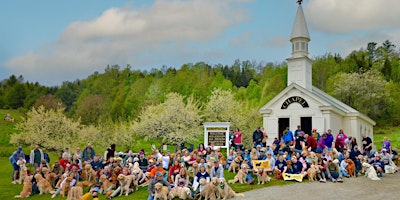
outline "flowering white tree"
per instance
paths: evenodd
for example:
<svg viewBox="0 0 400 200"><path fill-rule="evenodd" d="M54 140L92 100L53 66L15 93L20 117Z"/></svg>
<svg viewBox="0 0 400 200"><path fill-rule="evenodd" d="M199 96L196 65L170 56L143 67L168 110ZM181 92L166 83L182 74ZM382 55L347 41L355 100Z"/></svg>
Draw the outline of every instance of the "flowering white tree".
<svg viewBox="0 0 400 200"><path fill-rule="evenodd" d="M152 139L160 141L160 144L169 144L173 145L182 143L183 142L194 142L198 136L202 134L201 127L201 117L198 103L191 97L187 98L185 103L183 97L179 94L175 93L171 93L166 96L166 101L157 105L150 105L144 109L137 120L132 123L131 130L138 136L142 136L145 140Z"/></svg>
<svg viewBox="0 0 400 200"><path fill-rule="evenodd" d="M240 102L235 100L234 96L231 91L215 89L210 97L208 102L205 106L204 113L205 117L205 121L212 122L231 122L231 129L234 129L234 127L238 127L243 134L242 141L246 146L251 146L252 142L252 134L256 127L260 125L261 121L261 117L257 109L253 108L247 104L244 104Z"/></svg>
<svg viewBox="0 0 400 200"><path fill-rule="evenodd" d="M94 147L105 148L112 143L114 143L119 146L128 147L132 144L133 138L128 126L124 123L116 124L102 124L98 127L91 125L86 126L80 124L80 120L73 120L64 116L64 108L60 106L54 110L50 109L46 110L43 106L33 109L27 113L28 121L17 123L16 127L19 132L11 135L11 143L21 145L33 145L37 144L43 148L52 151L60 151L66 147L86 146L89 141Z"/></svg>
<svg viewBox="0 0 400 200"><path fill-rule="evenodd" d="M26 122L21 122L16 125L16 129L20 131L19 133L14 133L11 137L10 142L14 144L25 145L34 145L36 144L49 150L62 150L63 148L71 146L72 144L76 144L76 141L79 141L79 134L81 130L80 121L78 120L75 121L68 118L64 115L64 108L60 106L54 110L52 109L46 110L42 105L37 108L32 107L32 110L27 113L27 118L28 118Z"/></svg>

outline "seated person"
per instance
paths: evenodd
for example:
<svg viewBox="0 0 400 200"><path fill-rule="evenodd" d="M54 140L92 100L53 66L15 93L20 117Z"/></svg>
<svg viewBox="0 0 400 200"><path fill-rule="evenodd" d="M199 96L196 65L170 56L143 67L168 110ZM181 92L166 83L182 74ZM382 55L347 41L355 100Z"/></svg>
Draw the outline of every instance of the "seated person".
<svg viewBox="0 0 400 200"><path fill-rule="evenodd" d="M199 164L199 170L195 176L193 182L193 190L196 191L199 185L199 180L202 178L206 179L207 182L210 182L210 176L206 170L205 164Z"/></svg>
<svg viewBox="0 0 400 200"><path fill-rule="evenodd" d="M382 161L379 154L376 154L374 159L373 159L368 163L371 164L373 166L379 176L382 177L383 169L384 171L385 167L384 161Z"/></svg>
<svg viewBox="0 0 400 200"><path fill-rule="evenodd" d="M217 178L224 178L224 169L221 164L220 165L218 160L216 161L214 161L214 165L211 169L210 174L210 178L216 177Z"/></svg>
<svg viewBox="0 0 400 200"><path fill-rule="evenodd" d="M249 160L248 159L244 159L241 165L241 169L242 168L245 166L249 168L248 171L249 169L249 173L247 173L246 177L246 181L248 184L252 184L254 181L254 179L251 175L250 171L251 171L249 163Z"/></svg>
<svg viewBox="0 0 400 200"><path fill-rule="evenodd" d="M270 173L273 172L274 168L275 170L275 166L276 162L275 159L272 155L270 151L269 153L268 151L266 160L269 160L270 164L270 169L267 170L269 174Z"/></svg>
<svg viewBox="0 0 400 200"><path fill-rule="evenodd" d="M318 158L318 161L316 166L317 168L317 176L320 182L325 183L326 181L325 175L326 171L326 166L323 159L322 158Z"/></svg>
<svg viewBox="0 0 400 200"><path fill-rule="evenodd" d="M229 154L227 158L227 163L225 167L227 168L225 169L228 169L230 165L236 157L236 155L233 149L230 149Z"/></svg>
<svg viewBox="0 0 400 200"><path fill-rule="evenodd" d="M164 186L167 186L169 190L171 189L170 185L167 181L163 179L163 172L162 174L159 170L155 175L155 178L153 178L148 187L148 194L149 192L148 200L154 200L155 191L155 187L154 187L156 183L160 183ZM161 167L161 164L160 165Z"/></svg>
<svg viewBox="0 0 400 200"><path fill-rule="evenodd" d="M303 165L304 164L299 161L298 160L296 156L292 156L291 161L292 163L290 168L287 173L292 174L302 174L303 176L303 177L307 174L306 170L303 166Z"/></svg>
<svg viewBox="0 0 400 200"><path fill-rule="evenodd" d="M386 149L382 149L382 154L380 156L381 161L383 161L384 165L390 165L391 157L391 156L387 151Z"/></svg>
<svg viewBox="0 0 400 200"><path fill-rule="evenodd" d="M170 176L172 181L175 180L175 176L178 174L179 174L181 168L179 163L176 159L174 163L171 167L169 171L169 176Z"/></svg>
<svg viewBox="0 0 400 200"><path fill-rule="evenodd" d="M152 179L153 178L155 177L157 172L161 172L163 175L168 175L164 172L166 171L164 170L161 163L159 162L157 162L154 168L150 171L151 175Z"/></svg>
<svg viewBox="0 0 400 200"><path fill-rule="evenodd" d="M336 158L335 161L329 160L328 159L328 163L326 167L327 178L333 182L339 181L337 182L343 182L342 176L340 172L340 168L338 164L338 160Z"/></svg>
<svg viewBox="0 0 400 200"><path fill-rule="evenodd" d="M287 169L287 165L285 160L284 159L283 155L279 155L278 159L275 163L275 167L274 169L279 172L282 173L286 173Z"/></svg>

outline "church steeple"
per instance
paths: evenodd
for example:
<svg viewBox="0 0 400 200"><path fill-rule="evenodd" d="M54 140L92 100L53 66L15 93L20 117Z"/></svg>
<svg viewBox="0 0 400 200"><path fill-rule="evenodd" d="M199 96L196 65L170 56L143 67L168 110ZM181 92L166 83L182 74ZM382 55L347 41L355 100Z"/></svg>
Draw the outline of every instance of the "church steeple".
<svg viewBox="0 0 400 200"><path fill-rule="evenodd" d="M305 18L301 3L299 3L295 20L293 27L291 36L290 40L292 44L292 56L294 57L307 56L308 54L308 43L310 40L310 38Z"/></svg>
<svg viewBox="0 0 400 200"><path fill-rule="evenodd" d="M288 86L293 82L311 91L312 89L312 65L311 61L308 57L308 43L310 42L310 38L306 22L301 3L303 1L298 0L299 5L297 11L296 16L291 35L290 40L292 44L292 56L287 59L288 63Z"/></svg>

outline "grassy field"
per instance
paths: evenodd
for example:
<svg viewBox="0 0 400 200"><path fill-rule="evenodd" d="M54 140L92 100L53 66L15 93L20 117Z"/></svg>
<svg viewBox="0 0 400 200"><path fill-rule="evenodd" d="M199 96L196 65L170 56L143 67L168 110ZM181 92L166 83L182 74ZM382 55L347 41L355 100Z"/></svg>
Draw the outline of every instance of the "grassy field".
<svg viewBox="0 0 400 200"><path fill-rule="evenodd" d="M8 161L8 157L12 154L16 147L17 146L9 144L9 135L15 132L14 125L16 124L0 120L0 172L0 199L12 199L14 195L19 194L22 189L22 185L17 185L11 184L12 167ZM400 127L391 127L387 128L375 128L374 143L379 150L384 137L388 137L392 144L393 148L398 149L400 148ZM284 185L293 183L295 182L273 181L264 185L233 184L232 187L236 192L243 192L264 187L267 187L275 185ZM146 152L150 151L152 142L138 138L135 140L132 151L137 152L143 148ZM115 199L147 199L147 187L138 189L140 190L126 197L118 197ZM19 122L24 116L15 110L0 110L0 116L4 117L8 113ZM51 195L34 195L28 199L50 199ZM50 152L51 163L58 160L59 152ZM234 175L233 173L225 172L226 180L233 179ZM105 151L106 147L102 148L96 147L95 149L98 154L101 154ZM31 147L24 147L24 152L29 154ZM194 144L196 148L199 142L203 142L202 138L198 138L198 143ZM169 145L168 150L173 151L175 147ZM54 199L67 199L59 196ZM117 147L117 148L118 152L124 150ZM100 199L105 199L104 196L100 196ZM73 150L74 150L74 147L69 147ZM359 145L361 145L361 141L359 141Z"/></svg>

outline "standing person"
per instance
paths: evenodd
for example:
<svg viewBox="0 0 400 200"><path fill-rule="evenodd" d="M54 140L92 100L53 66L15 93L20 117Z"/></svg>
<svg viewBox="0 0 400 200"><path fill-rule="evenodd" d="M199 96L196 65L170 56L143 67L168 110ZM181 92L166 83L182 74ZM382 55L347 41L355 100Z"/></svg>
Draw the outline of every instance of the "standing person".
<svg viewBox="0 0 400 200"><path fill-rule="evenodd" d="M62 157L68 156L68 160L72 161L70 160L72 160L72 156L70 152L68 147L66 147L63 152L62 155Z"/></svg>
<svg viewBox="0 0 400 200"><path fill-rule="evenodd" d="M91 143L88 143L86 147L83 151L82 154L82 159L85 161L90 162L95 158L93 157L97 154L95 154L95 150L91 147Z"/></svg>
<svg viewBox="0 0 400 200"><path fill-rule="evenodd" d="M169 190L171 189L170 185L167 181L163 179L163 174L161 172L157 172L155 178L152 179L148 187L149 197L148 195L148 200L154 200L155 191L155 187L154 187L156 183L159 183L163 185L163 186L167 186Z"/></svg>
<svg viewBox="0 0 400 200"><path fill-rule="evenodd" d="M242 140L242 134L239 129L239 128L236 127L235 130L233 142L234 144L234 146L237 150L237 148L241 148L243 147Z"/></svg>
<svg viewBox="0 0 400 200"><path fill-rule="evenodd" d="M387 137L384 137L382 144L382 149L386 149L390 154L391 151L391 144Z"/></svg>
<svg viewBox="0 0 400 200"><path fill-rule="evenodd" d="M327 147L326 146L325 141L326 135L325 133L323 134L322 135L318 141L317 146L316 153L320 153L320 154L324 152Z"/></svg>
<svg viewBox="0 0 400 200"><path fill-rule="evenodd" d="M284 144L288 144L289 142L293 141L293 133L289 128L288 126L284 131L283 134L282 139L284 140Z"/></svg>
<svg viewBox="0 0 400 200"><path fill-rule="evenodd" d="M77 147L76 150L77 151L73 154L75 155L80 159L82 159L83 155L83 152L82 152L80 147Z"/></svg>
<svg viewBox="0 0 400 200"><path fill-rule="evenodd" d="M366 136L366 134L362 134L362 139L363 137L362 142L363 154L369 157L370 157L370 153L372 149L372 142L371 138Z"/></svg>
<svg viewBox="0 0 400 200"><path fill-rule="evenodd" d="M17 163L21 156L24 160L25 159L25 155L23 151L22 152L22 148L20 145L12 155L11 157L12 157L10 161L12 161L13 168L14 170L13 179L12 183L15 184L16 184L17 177L19 172L20 168L17 164Z"/></svg>
<svg viewBox="0 0 400 200"><path fill-rule="evenodd" d="M268 135L264 128L261 128L262 134L263 132L263 137L262 141L263 147L266 147L267 144L265 143L267 143Z"/></svg>
<svg viewBox="0 0 400 200"><path fill-rule="evenodd" d="M298 133L296 137L295 144L295 150L293 151L301 153L302 151L303 146L305 142L304 139L305 141L304 132L302 131Z"/></svg>
<svg viewBox="0 0 400 200"><path fill-rule="evenodd" d="M332 152L332 147L334 139L333 135L332 134L332 130L330 129L328 129L326 134L325 143L326 147L327 147L329 152Z"/></svg>
<svg viewBox="0 0 400 200"><path fill-rule="evenodd" d="M262 145L262 140L264 136L261 130L261 128L259 125L256 130L253 133L253 142L254 146L252 147L256 147L258 145Z"/></svg>
<svg viewBox="0 0 400 200"><path fill-rule="evenodd" d="M297 138L301 132L303 132L301 129L301 125L298 125L297 128L294 133L294 137Z"/></svg>
<svg viewBox="0 0 400 200"><path fill-rule="evenodd" d="M34 166L34 170L36 171L36 169L40 167L41 161L44 160L44 156L43 151L38 147L40 146L36 145L35 146L33 150L31 150L30 155L30 164Z"/></svg>
<svg viewBox="0 0 400 200"><path fill-rule="evenodd" d="M111 144L110 147L107 148L105 154L105 159L108 160L110 160L108 159L115 156L116 146L115 144Z"/></svg>
<svg viewBox="0 0 400 200"><path fill-rule="evenodd" d="M307 134L304 135L304 136L306 140L307 149L311 147L311 151L316 152L317 146L317 142L315 138L311 136L310 136Z"/></svg>

